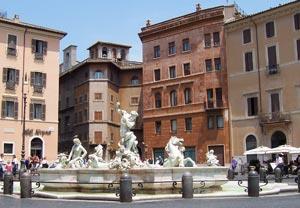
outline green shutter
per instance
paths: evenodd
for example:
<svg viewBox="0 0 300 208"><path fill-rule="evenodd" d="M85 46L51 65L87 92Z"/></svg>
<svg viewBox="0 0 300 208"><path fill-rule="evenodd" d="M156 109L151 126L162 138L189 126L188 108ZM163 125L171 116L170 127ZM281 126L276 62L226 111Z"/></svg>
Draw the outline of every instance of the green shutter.
<svg viewBox="0 0 300 208"><path fill-rule="evenodd" d="M33 120L33 109L34 107L32 103L30 105L30 120Z"/></svg>
<svg viewBox="0 0 300 208"><path fill-rule="evenodd" d="M43 87L46 88L46 76L47 78L46 73L43 73L42 75L43 83Z"/></svg>
<svg viewBox="0 0 300 208"><path fill-rule="evenodd" d="M15 84L17 84L18 86L19 82L19 74L20 70L15 70Z"/></svg>
<svg viewBox="0 0 300 208"><path fill-rule="evenodd" d="M6 101L2 101L2 112L1 117L4 118L6 117Z"/></svg>
<svg viewBox="0 0 300 208"><path fill-rule="evenodd" d="M47 42L45 41L43 41L43 55L47 55Z"/></svg>
<svg viewBox="0 0 300 208"><path fill-rule="evenodd" d="M3 68L3 73L2 78L3 76L3 82L6 83L7 81L7 68Z"/></svg>
<svg viewBox="0 0 300 208"><path fill-rule="evenodd" d="M14 118L17 119L18 119L18 102L14 102Z"/></svg>
<svg viewBox="0 0 300 208"><path fill-rule="evenodd" d="M45 121L46 109L46 105L44 105L46 104L42 105L42 120Z"/></svg>
<svg viewBox="0 0 300 208"><path fill-rule="evenodd" d="M31 76L30 79L31 77L31 81L30 85L33 86L35 83L35 72L31 72Z"/></svg>
<svg viewBox="0 0 300 208"><path fill-rule="evenodd" d="M34 39L32 39L32 53L36 53L36 40Z"/></svg>

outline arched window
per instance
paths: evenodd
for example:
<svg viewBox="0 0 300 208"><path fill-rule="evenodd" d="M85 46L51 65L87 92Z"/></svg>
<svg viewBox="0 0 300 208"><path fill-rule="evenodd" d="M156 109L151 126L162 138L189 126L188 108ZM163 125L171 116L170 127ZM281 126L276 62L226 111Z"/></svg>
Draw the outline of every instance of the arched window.
<svg viewBox="0 0 300 208"><path fill-rule="evenodd" d="M185 88L184 92L184 96L185 104L189 104L192 103L191 89L189 88Z"/></svg>
<svg viewBox="0 0 300 208"><path fill-rule="evenodd" d="M125 49L121 49L121 60L126 60L126 53Z"/></svg>
<svg viewBox="0 0 300 208"><path fill-rule="evenodd" d="M94 75L94 79L102 79L104 77L104 73L102 71L98 70L99 71L96 71Z"/></svg>
<svg viewBox="0 0 300 208"><path fill-rule="evenodd" d="M161 97L161 93L159 92L158 91L155 95L155 107L157 108L161 108L162 104Z"/></svg>
<svg viewBox="0 0 300 208"><path fill-rule="evenodd" d="M271 147L273 148L277 147L281 145L285 145L287 143L286 139L286 135L282 132L280 131L276 131L271 137Z"/></svg>
<svg viewBox="0 0 300 208"><path fill-rule="evenodd" d="M257 146L257 141L255 136L251 135L249 135L248 137L247 135L246 142L246 150L250 150L256 148ZM257 159L257 155L247 155L247 162L250 162L251 160L255 160Z"/></svg>
<svg viewBox="0 0 300 208"><path fill-rule="evenodd" d="M107 58L108 53L108 49L105 47L103 47L102 50L102 56L103 58Z"/></svg>
<svg viewBox="0 0 300 208"><path fill-rule="evenodd" d="M39 138L35 138L31 140L31 156L38 156L40 158L44 157L43 156L43 141Z"/></svg>
<svg viewBox="0 0 300 208"><path fill-rule="evenodd" d="M131 79L131 85L138 85L139 83L139 81L138 76L134 75Z"/></svg>
<svg viewBox="0 0 300 208"><path fill-rule="evenodd" d="M173 106L177 106L177 94L176 90L172 90L170 93L170 105Z"/></svg>

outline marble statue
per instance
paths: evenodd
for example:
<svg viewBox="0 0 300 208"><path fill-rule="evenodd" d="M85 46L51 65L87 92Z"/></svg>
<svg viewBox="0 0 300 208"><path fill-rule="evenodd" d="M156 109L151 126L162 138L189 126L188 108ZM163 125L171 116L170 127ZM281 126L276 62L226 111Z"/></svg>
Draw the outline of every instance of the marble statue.
<svg viewBox="0 0 300 208"><path fill-rule="evenodd" d="M183 153L185 149L183 145L184 140L181 138L177 138L176 136L172 136L167 144L165 148L165 150L168 156L165 160L163 166L166 167L185 167L188 162L194 167L196 166L195 162L190 158L189 157L185 158Z"/></svg>
<svg viewBox="0 0 300 208"><path fill-rule="evenodd" d="M67 168L68 164L68 160L67 162L68 159L66 154L62 153L58 154L58 158L57 156L58 160L54 163L56 163L54 166L54 168L58 169L62 169Z"/></svg>
<svg viewBox="0 0 300 208"><path fill-rule="evenodd" d="M87 154L87 152L83 146L82 147L81 142L79 139L77 135L75 135L73 141L74 144L72 148L67 161L68 161L68 167L71 168L83 168L84 166L84 159Z"/></svg>
<svg viewBox="0 0 300 208"><path fill-rule="evenodd" d="M94 153L89 155L88 158L88 167L91 168L101 168L108 167L108 164L103 159L103 148L101 144L99 144L99 145L95 147L95 151Z"/></svg>
<svg viewBox="0 0 300 208"><path fill-rule="evenodd" d="M219 164L219 160L218 160L216 155L214 155L214 150L210 150L206 153L207 165L210 166L217 166L221 165Z"/></svg>

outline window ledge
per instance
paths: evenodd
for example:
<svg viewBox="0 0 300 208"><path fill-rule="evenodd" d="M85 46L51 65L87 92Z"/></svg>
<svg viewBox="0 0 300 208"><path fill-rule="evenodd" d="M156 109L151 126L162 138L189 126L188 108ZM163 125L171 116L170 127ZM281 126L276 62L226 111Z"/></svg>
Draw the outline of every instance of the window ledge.
<svg viewBox="0 0 300 208"><path fill-rule="evenodd" d="M188 50L180 52L183 54L187 53L191 53L192 50L190 49Z"/></svg>
<svg viewBox="0 0 300 208"><path fill-rule="evenodd" d="M153 57L153 60L160 59L160 57Z"/></svg>
<svg viewBox="0 0 300 208"><path fill-rule="evenodd" d="M172 54L168 54L168 57L171 57L176 55L176 53Z"/></svg>

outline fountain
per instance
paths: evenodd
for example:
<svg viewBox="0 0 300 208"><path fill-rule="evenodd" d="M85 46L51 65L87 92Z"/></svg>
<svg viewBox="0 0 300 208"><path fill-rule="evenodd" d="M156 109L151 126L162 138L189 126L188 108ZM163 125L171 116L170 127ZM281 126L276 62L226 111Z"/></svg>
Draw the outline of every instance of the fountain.
<svg viewBox="0 0 300 208"><path fill-rule="evenodd" d="M183 139L172 136L167 144L165 148L168 157L165 160L163 166L156 164L150 164L146 161L142 162L137 150L137 142L136 137L131 130L134 126L138 115L136 111L127 112L120 108L120 103L116 104L117 111L121 116L120 134L121 138L119 144L119 148L114 159L108 162L103 160L103 150L100 144L95 149L95 153L89 155L87 165L83 163L85 157L87 153L77 136L73 139L74 144L68 158L62 154L59 155L59 161L56 168L40 169L40 182L43 186L43 191L68 192L89 192L104 193L109 191L113 187L119 187L120 176L125 172L132 176L133 185L137 193L157 194L160 193L178 193L181 186L181 177L186 172L190 172L193 176L194 182L193 187L201 189L204 185L207 190L221 189L219 187L227 182L227 168L218 165L218 161L211 151L207 154L208 166L197 166L191 158L184 158L184 153ZM193 167L185 167L187 163L192 164Z"/></svg>

